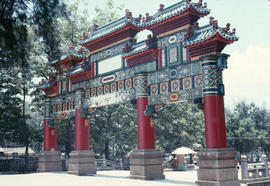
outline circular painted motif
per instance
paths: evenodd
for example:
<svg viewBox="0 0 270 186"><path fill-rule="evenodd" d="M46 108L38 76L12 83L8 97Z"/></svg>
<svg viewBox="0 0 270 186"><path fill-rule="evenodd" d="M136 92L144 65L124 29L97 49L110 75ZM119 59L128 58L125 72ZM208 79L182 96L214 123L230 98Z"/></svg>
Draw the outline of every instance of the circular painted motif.
<svg viewBox="0 0 270 186"><path fill-rule="evenodd" d="M177 101L179 97L177 93L172 93L170 96L170 100L173 101Z"/></svg>
<svg viewBox="0 0 270 186"><path fill-rule="evenodd" d="M64 112L63 111L60 115L61 118L65 118L66 117L66 113Z"/></svg>
<svg viewBox="0 0 270 186"><path fill-rule="evenodd" d="M169 72L169 77L172 79L176 78L178 73L177 74L177 70L175 69L171 69Z"/></svg>
<svg viewBox="0 0 270 186"><path fill-rule="evenodd" d="M168 42L171 44L176 42L177 38L174 34L173 36L169 37Z"/></svg>

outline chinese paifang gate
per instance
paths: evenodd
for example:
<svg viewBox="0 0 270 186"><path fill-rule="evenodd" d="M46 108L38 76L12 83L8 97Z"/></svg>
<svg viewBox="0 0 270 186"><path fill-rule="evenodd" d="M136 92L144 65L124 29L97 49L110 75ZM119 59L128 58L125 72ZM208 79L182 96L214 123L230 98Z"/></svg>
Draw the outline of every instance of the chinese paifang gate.
<svg viewBox="0 0 270 186"><path fill-rule="evenodd" d="M227 59L229 55L221 53L225 46L238 40L234 29L230 30L229 22L225 27L220 27L217 20L210 16L209 25L199 26L197 21L201 18L210 14L207 4L200 1L195 3L190 0L185 0L168 7L161 4L157 13L151 16L147 12L145 17L140 16L135 18L129 10L125 11L125 16L109 24L99 28L98 25L94 25L93 29L89 34L83 33L80 43L82 49L78 50L73 46L69 46L69 52L56 61L50 62L50 65L56 69L56 73L51 75L49 81L40 83L40 88L46 93L44 121L44 150L39 161L39 171L50 171L61 170L60 154L57 150L57 126L61 121L68 120L75 122L75 148L70 155L68 172L79 175L96 174L94 152L89 149L89 113L98 107L114 104L130 103L137 107L137 149L131 153L130 168L130 178L141 179L164 179L162 164L162 153L155 149L155 135L153 121L153 117L162 105L186 101L199 105L204 110L206 148L197 153L200 159L197 184L202 185L239 185L237 174L235 157L236 153L233 149L227 148L223 98L224 92L222 73L227 66ZM152 32L143 42L137 42L135 36L143 30L148 30Z"/></svg>

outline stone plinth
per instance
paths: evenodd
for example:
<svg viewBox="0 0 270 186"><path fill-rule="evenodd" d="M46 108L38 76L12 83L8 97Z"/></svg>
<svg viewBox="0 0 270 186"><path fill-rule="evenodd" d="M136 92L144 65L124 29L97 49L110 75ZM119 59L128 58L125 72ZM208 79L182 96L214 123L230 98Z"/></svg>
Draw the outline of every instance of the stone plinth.
<svg viewBox="0 0 270 186"><path fill-rule="evenodd" d="M93 151L87 150L82 150L80 151L73 151L70 153L69 164L69 168L68 173L73 174L80 175L80 176L92 174L96 174L95 158L95 154Z"/></svg>
<svg viewBox="0 0 270 186"><path fill-rule="evenodd" d="M59 151L44 151L44 152L40 154L39 159L38 170L36 171L41 172L46 172L61 171L63 170L62 165L61 155Z"/></svg>
<svg viewBox="0 0 270 186"><path fill-rule="evenodd" d="M238 171L236 167L237 161L235 160L236 154L235 150L231 148L212 148L210 149L204 149L200 151L197 155L199 158L198 167L199 165L198 174L198 179L196 183L202 186L240 186L240 183L238 179Z"/></svg>
<svg viewBox="0 0 270 186"><path fill-rule="evenodd" d="M130 161L130 174L129 178L136 179L148 180L159 179L165 179L163 172L162 162L163 162L162 158L162 154L160 151L152 149L142 149L140 150L135 150L134 152L130 153L131 158Z"/></svg>

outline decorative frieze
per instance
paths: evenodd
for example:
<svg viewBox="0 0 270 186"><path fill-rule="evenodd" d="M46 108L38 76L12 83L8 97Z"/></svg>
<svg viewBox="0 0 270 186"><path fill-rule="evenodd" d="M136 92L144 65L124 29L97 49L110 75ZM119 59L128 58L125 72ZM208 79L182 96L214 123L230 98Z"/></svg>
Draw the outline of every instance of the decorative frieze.
<svg viewBox="0 0 270 186"><path fill-rule="evenodd" d="M48 98L46 98L44 102L44 119L46 120L50 119L51 109L51 100Z"/></svg>
<svg viewBox="0 0 270 186"><path fill-rule="evenodd" d="M147 81L147 74L145 73L141 73L137 75L136 80L136 98L143 97L147 97L149 94L149 87Z"/></svg>
<svg viewBox="0 0 270 186"><path fill-rule="evenodd" d="M203 94L204 96L209 95L224 95L224 87L222 79L222 72L223 68L219 68L217 64L217 61L219 61L219 58L224 56L222 55L209 55L201 58L202 63L202 67L203 87Z"/></svg>

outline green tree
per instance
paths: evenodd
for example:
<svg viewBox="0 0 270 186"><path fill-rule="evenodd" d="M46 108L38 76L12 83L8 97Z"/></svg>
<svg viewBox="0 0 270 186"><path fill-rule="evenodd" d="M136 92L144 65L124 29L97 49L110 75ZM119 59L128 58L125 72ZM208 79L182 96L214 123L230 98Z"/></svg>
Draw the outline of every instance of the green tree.
<svg viewBox="0 0 270 186"><path fill-rule="evenodd" d="M203 113L195 108L195 106L187 102L174 104L166 105L163 111L159 113L159 117L157 118L156 125L156 144L157 148L164 152L172 152L176 148L183 146L192 147L192 145L196 143L204 145L204 126Z"/></svg>
<svg viewBox="0 0 270 186"><path fill-rule="evenodd" d="M136 146L137 139L136 120L136 116L133 108L128 104L123 104L121 105L113 105L97 109L92 113L90 117L91 121L91 145L97 152L105 154L108 159L111 150L112 157L119 156L125 154L131 150Z"/></svg>
<svg viewBox="0 0 270 186"><path fill-rule="evenodd" d="M67 53L70 45L74 45L76 48L82 46L78 46L83 33L87 33L91 32L93 25L97 24L101 26L121 17L118 13L123 7L116 7L113 0L108 0L104 7L95 7L95 15L92 19L87 10L82 10L82 4L87 2L82 0L81 1L77 1L69 5L67 8L68 20L64 17L60 17L58 20L58 37L61 41L61 46L60 51L62 56ZM114 129L112 125L114 120L109 117L114 118L115 113L111 116L112 113L105 108L102 108L102 117L109 118L111 124L109 125L107 121L103 121L103 119L98 119L98 126L91 128L90 133L91 131L92 146L95 147L99 145L106 146L106 154L109 155L109 148L114 149L115 152L121 151L120 147L111 146L111 139L105 140L103 139L108 139L104 136L110 135L108 127L110 127ZM68 155L73 148L74 144L74 124L69 122L63 122L63 124L58 127L58 146L60 150L64 152ZM39 46L36 47L36 53L33 57L35 62L34 69L35 67L36 77L41 78L49 77L49 74L55 74L54 70L44 65L44 60L39 58L42 56L38 53L41 51ZM40 111L41 114L42 108L43 108L42 103L43 104L44 93L40 93L40 92L36 90L31 93L34 98L32 101L33 110ZM101 141L97 138L95 138L96 133L103 133L104 137ZM107 126L104 128L100 126ZM36 46L38 42L35 44ZM107 16L100 16L105 15Z"/></svg>
<svg viewBox="0 0 270 186"><path fill-rule="evenodd" d="M228 145L234 148L241 153L250 153L259 151L258 147L263 147L266 152L269 152L269 130L270 124L269 120L270 114L265 108L256 107L254 103L249 104L245 101L241 101L235 105L233 111L227 110L226 114L227 126Z"/></svg>

